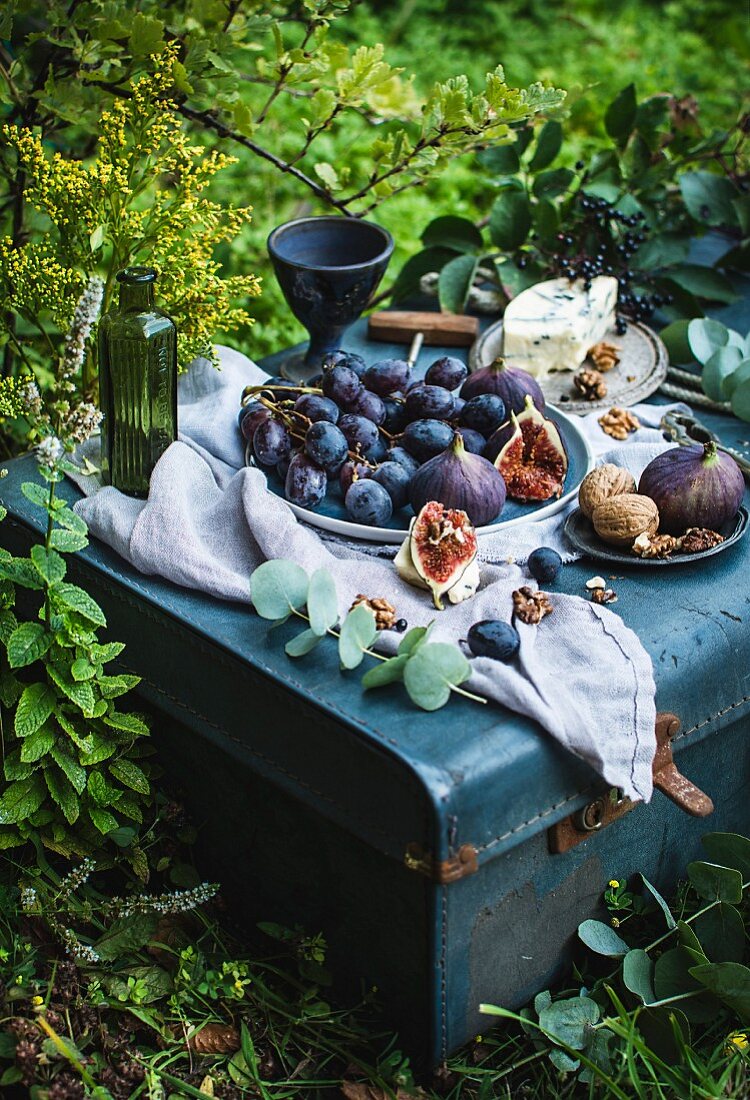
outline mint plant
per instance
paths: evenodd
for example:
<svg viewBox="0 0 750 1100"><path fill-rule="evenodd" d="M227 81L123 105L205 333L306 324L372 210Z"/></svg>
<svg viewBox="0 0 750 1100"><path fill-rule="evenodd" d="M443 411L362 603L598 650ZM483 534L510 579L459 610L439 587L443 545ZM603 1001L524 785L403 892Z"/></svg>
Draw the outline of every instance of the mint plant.
<svg viewBox="0 0 750 1100"><path fill-rule="evenodd" d="M98 427L99 415L94 406L77 398L76 380L82 369L89 336L100 307L103 286L93 279L80 299L44 405L35 380L6 380L0 392L0 413L27 420L29 439L37 441L36 456L41 482L24 482L22 492L45 516L43 543L32 546L28 557L16 556L0 546L0 695L4 788L0 794L0 850L37 842L66 857L95 853L105 838L129 850L128 857L136 873L144 874L144 856L135 843L144 805L150 801L148 750L140 743L150 730L143 716L120 709L115 701L140 682L137 676L112 673L107 668L124 650L123 643L99 641L98 631L106 626L105 614L93 598L79 586L68 581L66 556L87 546L87 525L56 492L66 472L76 469L71 458L76 443L84 441ZM17 597L19 588L38 606L31 619L18 618Z"/></svg>
<svg viewBox="0 0 750 1100"><path fill-rule="evenodd" d="M479 703L486 703L485 699L460 687L471 674L471 664L456 645L428 641L432 625L411 628L402 638L396 656L388 658L372 649L379 636L375 614L366 604L358 604L339 622L335 582L326 569L316 570L310 578L302 567L291 561L273 560L261 564L251 576L251 598L257 614L279 626L293 616L306 620L309 627L286 643L285 651L289 657L298 658L310 652L328 636L337 637L339 657L342 669L357 669L367 655L381 662L364 673L361 684L367 690L402 681L410 699L421 709L432 711L444 706L454 692Z"/></svg>

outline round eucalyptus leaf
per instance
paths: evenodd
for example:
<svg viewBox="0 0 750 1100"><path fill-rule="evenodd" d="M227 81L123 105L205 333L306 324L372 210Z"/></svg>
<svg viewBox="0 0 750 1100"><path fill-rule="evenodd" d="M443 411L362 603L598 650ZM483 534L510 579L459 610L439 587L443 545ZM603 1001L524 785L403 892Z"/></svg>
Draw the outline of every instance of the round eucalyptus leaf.
<svg viewBox="0 0 750 1100"><path fill-rule="evenodd" d="M288 656L294 658L303 656L310 652L322 639L321 635L309 629L303 631L288 642L285 647L285 651Z"/></svg>
<svg viewBox="0 0 750 1100"><path fill-rule="evenodd" d="M342 624L339 639L339 654L341 665L347 669L356 668L363 660L364 652L373 642L378 634L375 615L366 605L359 604L348 613Z"/></svg>
<svg viewBox="0 0 750 1100"><path fill-rule="evenodd" d="M731 397L731 405L733 413L742 421L750 422L750 379L736 386Z"/></svg>
<svg viewBox="0 0 750 1100"><path fill-rule="evenodd" d="M316 634L322 636L337 623L338 615L338 608L335 582L328 570L322 568L315 571L310 578L307 600L307 608L310 625L310 629Z"/></svg>
<svg viewBox="0 0 750 1100"><path fill-rule="evenodd" d="M736 904L742 902L742 875L738 870L702 861L693 861L687 865L687 874L692 886L700 896L710 901L721 900Z"/></svg>
<svg viewBox="0 0 750 1100"><path fill-rule="evenodd" d="M692 925L710 962L741 962L744 956L746 940L744 921L739 911L726 901L708 909L694 920Z"/></svg>
<svg viewBox="0 0 750 1100"><path fill-rule="evenodd" d="M613 958L623 958L629 950L627 943L608 925L593 919L589 919L582 922L578 928L578 934L583 943L596 953Z"/></svg>
<svg viewBox="0 0 750 1100"><path fill-rule="evenodd" d="M542 1029L554 1039L574 1049L582 1050L586 1047L591 1027L598 1022L600 1015L599 1005L593 1000L585 996L581 996L552 1002L540 1013L539 1022Z"/></svg>
<svg viewBox="0 0 750 1100"><path fill-rule="evenodd" d="M721 323L709 318L695 317L688 324L688 339L691 351L700 364L705 364L718 349L726 346L729 341L729 333L727 328Z"/></svg>
<svg viewBox="0 0 750 1100"><path fill-rule="evenodd" d="M726 400L727 394L726 387L728 378L734 371L741 361L741 352L736 347L723 347L716 350L706 362L701 373L701 383L705 393L713 400L718 401Z"/></svg>
<svg viewBox="0 0 750 1100"><path fill-rule="evenodd" d="M653 962L645 951L639 948L628 951L623 961L623 981L627 989L633 993L645 1004L649 1004L656 999L653 988Z"/></svg>
<svg viewBox="0 0 750 1100"><path fill-rule="evenodd" d="M365 690L385 686L403 679L403 672L409 657L405 654L396 656L378 664L369 670L362 678L362 684Z"/></svg>
<svg viewBox="0 0 750 1100"><path fill-rule="evenodd" d="M750 839L739 834L722 832L712 832L704 835L701 839L701 843L712 862L737 869L742 875L744 883L750 881Z"/></svg>
<svg viewBox="0 0 750 1100"><path fill-rule="evenodd" d="M261 564L253 573L250 580L251 599L256 611L261 617L272 620L282 619L292 611L301 608L306 603L309 583L307 572L294 562L282 560L273 560Z"/></svg>
<svg viewBox="0 0 750 1100"><path fill-rule="evenodd" d="M750 381L750 358L745 358L738 365L724 380L723 389L725 393L730 400L736 388L746 382Z"/></svg>
<svg viewBox="0 0 750 1100"><path fill-rule="evenodd" d="M404 681L407 692L414 703L422 709L430 711L438 709L447 703L451 693L451 688L458 685L468 678L471 670L468 661L457 647L446 643L429 643L421 646L408 660L404 673Z"/></svg>

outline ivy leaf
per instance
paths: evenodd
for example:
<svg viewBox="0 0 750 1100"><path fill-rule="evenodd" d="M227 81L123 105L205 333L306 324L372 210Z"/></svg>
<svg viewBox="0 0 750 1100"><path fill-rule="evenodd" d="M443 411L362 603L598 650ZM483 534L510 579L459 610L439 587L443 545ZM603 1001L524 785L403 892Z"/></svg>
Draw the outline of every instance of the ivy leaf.
<svg viewBox="0 0 750 1100"><path fill-rule="evenodd" d="M526 192L513 189L502 192L495 201L491 210L489 222L489 230L492 243L504 251L515 251L527 238L531 225L531 209Z"/></svg>
<svg viewBox="0 0 750 1100"><path fill-rule="evenodd" d="M25 738L21 747L20 760L25 763L34 763L41 759L55 744L56 737L54 731L46 726L38 729Z"/></svg>
<svg viewBox="0 0 750 1100"><path fill-rule="evenodd" d="M604 122L606 132L618 145L623 146L631 133L636 119L637 105L635 84L631 83L619 92L612 102L608 106L605 113Z"/></svg>
<svg viewBox="0 0 750 1100"><path fill-rule="evenodd" d="M313 650L322 640L323 636L310 629L306 629L286 643L285 648L286 655L291 658L295 658L304 656Z"/></svg>
<svg viewBox="0 0 750 1100"><path fill-rule="evenodd" d="M446 215L435 219L429 223L421 235L421 239L425 247L440 247L463 253L475 253L483 249L484 243L480 231L471 220L453 215Z"/></svg>
<svg viewBox="0 0 750 1100"><path fill-rule="evenodd" d="M15 824L22 822L37 810L43 803L45 796L45 789L40 775L34 775L26 779L16 780L7 787L0 799L0 825Z"/></svg>
<svg viewBox="0 0 750 1100"><path fill-rule="evenodd" d="M55 602L79 614L96 626L106 627L106 619L101 609L94 599L78 586L67 583L61 583L56 586L53 595Z"/></svg>
<svg viewBox="0 0 750 1100"><path fill-rule="evenodd" d="M338 617L338 608L335 582L328 570L322 568L315 571L310 578L309 589L307 596L307 609L311 630L315 635L323 636L336 624Z"/></svg>
<svg viewBox="0 0 750 1100"><path fill-rule="evenodd" d="M720 900L734 904L742 902L742 875L738 870L702 861L695 861L688 864L687 873L692 886L700 896L710 901Z"/></svg>
<svg viewBox="0 0 750 1100"><path fill-rule="evenodd" d="M88 544L88 540L85 534L75 531L58 528L52 531L50 538L50 543L53 548L62 552L75 552L85 548Z"/></svg>
<svg viewBox="0 0 750 1100"><path fill-rule="evenodd" d="M366 672L362 679L362 684L365 690L380 687L403 679L403 673L409 658L409 654L402 654L381 662Z"/></svg>
<svg viewBox="0 0 750 1100"><path fill-rule="evenodd" d="M121 783L140 794L146 795L150 794L150 785L148 779L142 769L132 761L120 758L108 765L110 773Z"/></svg>
<svg viewBox="0 0 750 1100"><path fill-rule="evenodd" d="M43 656L49 649L52 643L52 638L46 631L43 625L39 623L23 623L14 630L9 639L7 647L8 661L11 668L17 668L29 665Z"/></svg>
<svg viewBox="0 0 750 1100"><path fill-rule="evenodd" d="M375 614L363 604L359 604L348 613L341 627L338 646L341 665L346 669L354 669L362 662L364 655L364 650L370 647L378 635Z"/></svg>
<svg viewBox="0 0 750 1100"><path fill-rule="evenodd" d="M704 171L684 172L679 178L679 184L683 199L690 215L699 223L710 226L733 226L737 224L737 215L733 203L737 196L737 190L726 177Z"/></svg>
<svg viewBox="0 0 750 1100"><path fill-rule="evenodd" d="M404 682L407 692L414 703L422 709L430 711L438 709L444 705L450 697L452 687L457 686L469 677L471 671L469 663L457 647L446 643L428 643L419 647L408 660L404 673Z"/></svg>
<svg viewBox="0 0 750 1100"><path fill-rule="evenodd" d="M441 310L452 313L462 313L470 291L478 264L477 257L469 255L460 255L449 261L440 271L438 283L438 293Z"/></svg>
<svg viewBox="0 0 750 1100"><path fill-rule="evenodd" d="M598 920L590 919L582 922L578 927L578 936L590 949L598 954L613 958L623 958L628 952L629 948L625 941L608 925Z"/></svg>
<svg viewBox="0 0 750 1100"><path fill-rule="evenodd" d="M69 824L74 824L80 814L80 804L74 788L65 775L50 767L43 770L48 790L54 801L60 808Z"/></svg>
<svg viewBox="0 0 750 1100"><path fill-rule="evenodd" d="M54 691L45 683L35 683L25 687L19 700L15 715L14 726L17 737L23 738L33 733L42 726L54 709L56 698Z"/></svg>
<svg viewBox="0 0 750 1100"><path fill-rule="evenodd" d="M563 132L561 124L554 120L548 120L542 128L537 139L535 151L529 163L529 169L534 173L547 167L557 157L562 145Z"/></svg>
<svg viewBox="0 0 750 1100"><path fill-rule="evenodd" d="M309 583L307 574L303 568L293 562L280 559L265 562L256 568L250 579L251 599L258 615L266 619L277 620L287 616L292 611L297 610L306 604Z"/></svg>
<svg viewBox="0 0 750 1100"><path fill-rule="evenodd" d="M399 655L410 655L416 651L418 647L426 642L434 624L430 623L427 627L415 627L408 630L399 644L397 651Z"/></svg>
<svg viewBox="0 0 750 1100"><path fill-rule="evenodd" d="M634 993L644 1004L650 1004L656 999L653 988L653 964L647 953L641 949L634 949L627 952L623 961L623 981L627 989Z"/></svg>
<svg viewBox="0 0 750 1100"><path fill-rule="evenodd" d="M129 40L129 47L131 54L135 57L145 57L161 51L164 45L164 25L159 19L145 15L141 12L137 12L133 18Z"/></svg>
<svg viewBox="0 0 750 1100"><path fill-rule="evenodd" d="M743 1021L750 1020L750 968L736 962L721 962L698 965L690 969L690 975L713 993L725 1004L738 1014Z"/></svg>

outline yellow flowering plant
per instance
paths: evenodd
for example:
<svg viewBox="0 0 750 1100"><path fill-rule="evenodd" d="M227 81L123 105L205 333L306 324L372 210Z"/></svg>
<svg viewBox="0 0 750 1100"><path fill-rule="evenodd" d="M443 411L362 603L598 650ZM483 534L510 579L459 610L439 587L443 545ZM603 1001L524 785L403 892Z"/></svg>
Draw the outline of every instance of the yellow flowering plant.
<svg viewBox="0 0 750 1100"><path fill-rule="evenodd" d="M216 250L232 241L250 219L251 208L221 205L207 197L212 178L234 160L230 156L192 143L170 97L177 46L169 46L152 58L153 71L130 81L126 95L113 99L101 113L94 156L81 161L47 149L39 131L7 124L2 132L25 177L25 201L39 216L39 231L32 240L17 247L10 236L0 239L0 323L22 364L46 381L44 360L56 351L61 332L69 324L77 299L91 274L99 271L104 281L103 312L110 306L117 271L130 264L147 262L158 268L160 295L178 327L178 356L182 369L197 355L213 356L212 342L217 332L252 322L242 302L260 293L259 281L253 274L223 278ZM94 376L90 355L83 369L83 390L91 388Z"/></svg>

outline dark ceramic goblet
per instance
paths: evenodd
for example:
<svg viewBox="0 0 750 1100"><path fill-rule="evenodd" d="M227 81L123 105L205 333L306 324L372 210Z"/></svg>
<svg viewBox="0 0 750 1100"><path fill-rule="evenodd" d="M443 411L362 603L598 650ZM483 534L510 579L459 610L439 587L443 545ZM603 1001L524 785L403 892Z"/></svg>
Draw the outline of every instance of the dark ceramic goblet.
<svg viewBox="0 0 750 1100"><path fill-rule="evenodd" d="M282 365L281 372L287 379L302 382L319 372L323 355L340 347L343 333L361 315L374 293L387 267L394 245L391 235L382 227L359 219L340 216L320 216L298 219L284 224L273 230L268 239L268 248L280 286L294 315L310 333L310 343L307 351L294 354Z"/></svg>

